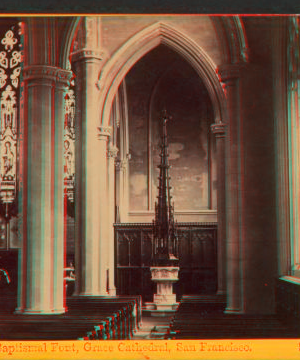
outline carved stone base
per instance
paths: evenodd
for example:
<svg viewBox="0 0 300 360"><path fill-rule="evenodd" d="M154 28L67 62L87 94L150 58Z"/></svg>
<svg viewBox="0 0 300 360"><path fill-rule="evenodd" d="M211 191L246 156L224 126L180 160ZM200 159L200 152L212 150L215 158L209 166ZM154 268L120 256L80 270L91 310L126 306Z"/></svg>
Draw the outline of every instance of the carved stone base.
<svg viewBox="0 0 300 360"><path fill-rule="evenodd" d="M143 310L143 313L149 313L154 317L163 317L172 315L176 311L179 304L180 303L175 302L172 304L161 304L159 305L153 302L152 303L148 302L150 303L145 303L145 306Z"/></svg>
<svg viewBox="0 0 300 360"><path fill-rule="evenodd" d="M163 304L165 305L172 304L176 303L176 294L154 294L154 303L158 306Z"/></svg>
<svg viewBox="0 0 300 360"><path fill-rule="evenodd" d="M145 311L150 311L152 316L166 316L176 311L178 304L176 301L176 294L173 294L173 283L178 281L178 277L179 267L150 267L152 279L157 285L157 294L154 294L154 299L153 303L145 303Z"/></svg>

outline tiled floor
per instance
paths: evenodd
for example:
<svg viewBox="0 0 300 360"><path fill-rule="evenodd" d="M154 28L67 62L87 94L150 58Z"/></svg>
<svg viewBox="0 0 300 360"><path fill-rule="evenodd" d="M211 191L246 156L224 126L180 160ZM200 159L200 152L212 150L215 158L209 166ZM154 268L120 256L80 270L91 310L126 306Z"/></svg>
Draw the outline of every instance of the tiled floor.
<svg viewBox="0 0 300 360"><path fill-rule="evenodd" d="M163 339L165 334L166 333L169 326L169 324L172 318L172 316L162 317L157 317L145 316L143 315L142 319L142 323L140 328L135 334L133 337L133 340L157 339Z"/></svg>

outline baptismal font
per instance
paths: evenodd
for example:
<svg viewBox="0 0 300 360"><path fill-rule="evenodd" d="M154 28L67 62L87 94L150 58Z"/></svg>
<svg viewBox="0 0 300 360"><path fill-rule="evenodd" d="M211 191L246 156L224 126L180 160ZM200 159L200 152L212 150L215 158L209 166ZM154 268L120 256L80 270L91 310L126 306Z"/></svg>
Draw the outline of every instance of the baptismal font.
<svg viewBox="0 0 300 360"><path fill-rule="evenodd" d="M152 262L150 269L151 273L151 278L157 285L157 293L154 294L153 303L146 303L146 309L151 311L151 316L162 316L175 311L178 305L176 301L176 294L173 293L173 285L178 279L179 266L178 251L178 240L176 228L176 224L174 220L174 204L171 204L171 200L170 189L171 191L169 171L170 167L168 157L167 123L170 119L165 112L162 119L162 126L163 128L160 154L159 175L159 181L157 201L155 205L155 218L153 222Z"/></svg>

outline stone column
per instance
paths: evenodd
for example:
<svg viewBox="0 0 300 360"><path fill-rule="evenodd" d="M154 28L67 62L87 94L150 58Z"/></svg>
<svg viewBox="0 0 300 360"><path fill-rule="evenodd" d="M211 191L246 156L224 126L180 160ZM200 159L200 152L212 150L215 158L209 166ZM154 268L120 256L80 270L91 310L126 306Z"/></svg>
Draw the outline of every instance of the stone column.
<svg viewBox="0 0 300 360"><path fill-rule="evenodd" d="M130 155L128 154L125 159L118 160L116 164L117 176L116 183L117 187L118 201L118 207L119 211L118 222L128 222L129 200L129 163Z"/></svg>
<svg viewBox="0 0 300 360"><path fill-rule="evenodd" d="M212 124L211 127L212 131L215 135L216 139L217 157L217 182L218 188L217 199L218 221L218 294L226 294L226 205L225 198L226 194L225 177L225 129L226 125L223 123L219 123L217 124Z"/></svg>
<svg viewBox="0 0 300 360"><path fill-rule="evenodd" d="M287 50L288 46L287 39L292 42L295 38L287 37L287 30L288 28L287 23L292 19L289 17L279 17L277 23L278 25L273 29L272 44L272 59L274 98L274 114L275 138L276 180L277 184L276 188L277 192L276 200L277 226L278 256L278 275L291 275L291 254L290 215L290 187L285 184L289 183L289 135L289 122L286 117L288 112L286 91L287 73ZM298 66L291 67L298 72ZM295 31L295 37L300 36ZM292 43L290 49L293 49ZM289 92L293 90L290 87Z"/></svg>
<svg viewBox="0 0 300 360"><path fill-rule="evenodd" d="M107 206L106 195L103 200L100 195L103 189L100 189L102 180L106 175L107 168L106 165L106 142L100 141L98 136L99 118L97 110L97 104L98 90L96 86L96 82L99 71L101 59L100 55L96 53L83 51L75 56L73 60L77 77L76 84L76 114L75 137L75 247L76 284L75 295L98 295L103 292L105 286L100 278L103 274L99 274L106 270L100 262L100 245L101 223L102 221L100 216L101 208ZM100 138L102 141L102 134Z"/></svg>
<svg viewBox="0 0 300 360"><path fill-rule="evenodd" d="M107 272L110 261L109 253L110 247L108 237L109 239L109 227L113 225L108 222L113 218L109 213L110 208L109 203L108 171L108 145L112 130L110 127L98 127L98 140L101 151L98 155L98 165L100 170L101 176L99 179L98 188L99 186L99 196L98 200L101 206L100 205L98 220L98 224L100 228L100 238L99 236L100 252L99 262L100 268L100 295L107 295L109 286L108 281L108 276Z"/></svg>
<svg viewBox="0 0 300 360"><path fill-rule="evenodd" d="M226 245L227 259L227 304L226 313L238 313L243 312L243 296L242 251L241 214L240 191L240 182L241 178L240 167L240 121L239 106L240 102L239 95L239 87L240 65L226 65L219 68L219 73L221 80L225 85L225 93L227 102L228 116L226 143L226 218L227 243Z"/></svg>
<svg viewBox="0 0 300 360"><path fill-rule="evenodd" d="M106 294L106 261L102 258L106 255L103 253L106 239L107 196L107 139L110 134L103 129L99 132L100 119L98 105L99 90L97 83L102 66L104 53L101 49L101 17L83 17L79 26L76 41L76 48L72 56L73 69L76 75L76 106L75 129L75 270L76 274L75 295L94 296Z"/></svg>
<svg viewBox="0 0 300 360"><path fill-rule="evenodd" d="M109 295L116 296L116 289L114 279L115 276L114 271L115 266L114 259L114 234L115 212L115 166L115 160L118 153L118 148L110 143L108 149L108 211L108 216L109 218L107 226L108 226L108 235L107 239L108 247L108 289Z"/></svg>
<svg viewBox="0 0 300 360"><path fill-rule="evenodd" d="M17 312L28 314L55 314L64 312L64 212L63 189L63 137L64 115L63 98L71 77L71 72L50 66L36 66L24 68L24 87L23 126L21 130L20 143L21 158L20 181L21 192L20 207L20 229L22 249L19 273L19 301Z"/></svg>

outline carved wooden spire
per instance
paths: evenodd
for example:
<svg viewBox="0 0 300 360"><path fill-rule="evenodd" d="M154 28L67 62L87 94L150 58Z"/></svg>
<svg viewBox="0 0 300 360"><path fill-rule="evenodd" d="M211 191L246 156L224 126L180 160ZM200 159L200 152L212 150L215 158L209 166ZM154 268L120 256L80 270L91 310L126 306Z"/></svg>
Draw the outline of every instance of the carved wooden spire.
<svg viewBox="0 0 300 360"><path fill-rule="evenodd" d="M174 205L171 204L171 197L170 192L171 188L170 183L169 169L170 167L168 157L167 122L172 119L164 112L162 120L162 124L163 128L161 146L159 170L159 184L158 188L159 192L155 206L155 219L153 223L153 260L155 265L169 266L174 265L178 262L177 255L178 257L178 243L174 218Z"/></svg>

